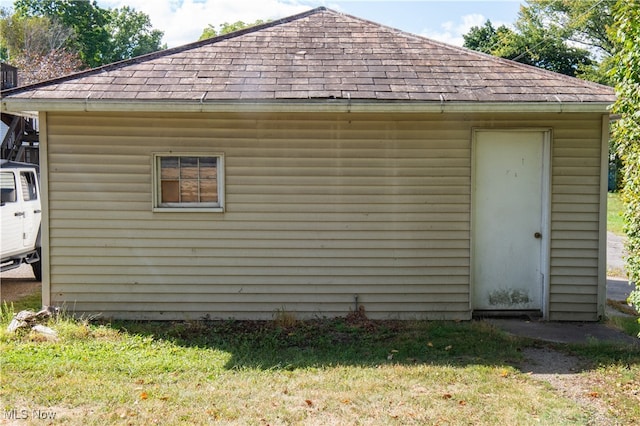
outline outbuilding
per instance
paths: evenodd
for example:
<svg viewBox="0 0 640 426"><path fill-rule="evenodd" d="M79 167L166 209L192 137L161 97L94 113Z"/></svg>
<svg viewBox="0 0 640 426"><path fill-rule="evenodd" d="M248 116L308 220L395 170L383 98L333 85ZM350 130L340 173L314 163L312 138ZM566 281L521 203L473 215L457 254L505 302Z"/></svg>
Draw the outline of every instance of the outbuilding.
<svg viewBox="0 0 640 426"><path fill-rule="evenodd" d="M608 106L616 99L611 88L444 44L321 7L289 18L26 87L2 92L2 112L39 114L43 203L43 303L66 306L69 311L132 319L271 319L276 312L289 312L300 318L340 316L363 306L369 318L469 319L474 315L512 312L538 314L547 320L596 321L604 314L606 277L606 207L609 124Z"/></svg>

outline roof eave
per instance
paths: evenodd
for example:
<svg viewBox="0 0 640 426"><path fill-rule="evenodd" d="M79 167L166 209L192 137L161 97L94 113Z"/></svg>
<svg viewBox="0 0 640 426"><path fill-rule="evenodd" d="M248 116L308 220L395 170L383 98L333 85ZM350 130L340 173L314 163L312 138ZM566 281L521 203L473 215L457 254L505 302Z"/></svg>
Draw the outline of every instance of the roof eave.
<svg viewBox="0 0 640 426"><path fill-rule="evenodd" d="M174 101L160 100L156 101L108 100L40 99L6 98L1 101L1 112L18 115L31 114L35 111L46 112L181 112L189 113L198 112L256 112L358 112L381 113L392 112L415 113L511 113L515 112L540 113L608 113L611 102L506 102L422 101L390 101L368 100L326 99L298 99L271 101L207 101L201 102L197 100L187 101Z"/></svg>

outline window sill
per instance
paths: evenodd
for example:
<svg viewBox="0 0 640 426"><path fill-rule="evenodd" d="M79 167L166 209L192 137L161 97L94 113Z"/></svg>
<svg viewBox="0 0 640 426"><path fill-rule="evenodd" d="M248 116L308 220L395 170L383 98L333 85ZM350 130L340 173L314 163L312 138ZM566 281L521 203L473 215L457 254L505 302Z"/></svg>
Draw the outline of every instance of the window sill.
<svg viewBox="0 0 640 426"><path fill-rule="evenodd" d="M173 213L178 212L183 213L181 212L195 213L193 212L202 213L224 213L224 207L203 207L199 208L195 207L154 207L152 212L163 213Z"/></svg>

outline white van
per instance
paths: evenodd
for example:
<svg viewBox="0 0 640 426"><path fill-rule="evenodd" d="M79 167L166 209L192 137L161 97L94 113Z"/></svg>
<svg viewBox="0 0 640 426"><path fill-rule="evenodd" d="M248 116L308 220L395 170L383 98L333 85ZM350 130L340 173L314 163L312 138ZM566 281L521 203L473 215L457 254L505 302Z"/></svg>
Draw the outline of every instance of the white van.
<svg viewBox="0 0 640 426"><path fill-rule="evenodd" d="M1 213L0 232L0 271L5 271L19 267L23 263L31 264L36 280L41 281L41 220L42 212L38 174L38 165L0 160L0 209Z"/></svg>

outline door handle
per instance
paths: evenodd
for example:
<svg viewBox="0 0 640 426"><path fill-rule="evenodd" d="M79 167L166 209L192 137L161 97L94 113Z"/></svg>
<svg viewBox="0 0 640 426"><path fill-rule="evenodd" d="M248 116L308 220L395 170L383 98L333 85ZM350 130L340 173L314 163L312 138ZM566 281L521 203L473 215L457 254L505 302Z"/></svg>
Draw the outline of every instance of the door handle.
<svg viewBox="0 0 640 426"><path fill-rule="evenodd" d="M540 239L542 236L543 235L539 232L536 232L535 231L534 236L536 239Z"/></svg>
<svg viewBox="0 0 640 426"><path fill-rule="evenodd" d="M17 212L13 214L15 215L13 216L20 217L18 216L23 216L23 217L25 216L25 212Z"/></svg>
<svg viewBox="0 0 640 426"><path fill-rule="evenodd" d="M34 210L34 214L38 214L42 212L42 210Z"/></svg>

